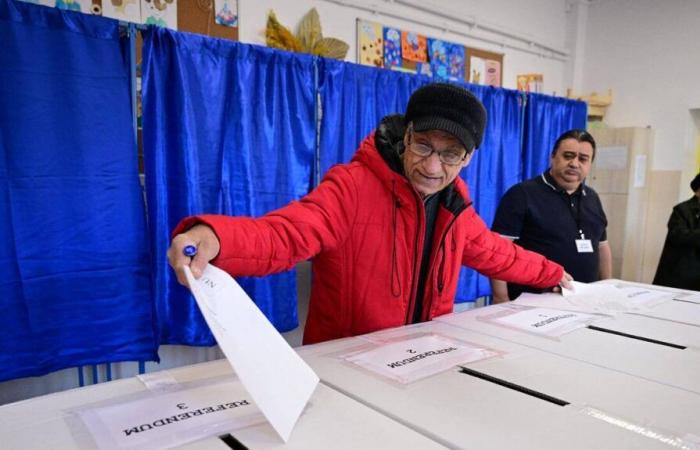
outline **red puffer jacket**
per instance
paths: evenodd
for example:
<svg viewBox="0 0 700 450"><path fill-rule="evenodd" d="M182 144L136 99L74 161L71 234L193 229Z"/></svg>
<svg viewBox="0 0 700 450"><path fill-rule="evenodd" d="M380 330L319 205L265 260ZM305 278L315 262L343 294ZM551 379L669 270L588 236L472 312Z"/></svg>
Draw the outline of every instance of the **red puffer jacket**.
<svg viewBox="0 0 700 450"><path fill-rule="evenodd" d="M425 231L425 211L421 198L405 177L390 168L377 147L373 132L361 145L350 164L334 166L315 190L300 200L258 218L206 215L187 218L179 224L173 234L180 233L198 222L211 225L221 242L221 252L212 263L235 276L261 276L290 269L300 261L313 258L313 275L311 297L304 338L306 344L355 335L407 324L412 319ZM490 277L543 288L556 285L562 277L563 268L539 255L525 250L489 230L470 205L466 184L459 178L441 193L440 205L435 224L434 239L422 307L422 320L428 320L452 311L461 264L466 265ZM386 139L377 138L380 147Z"/></svg>

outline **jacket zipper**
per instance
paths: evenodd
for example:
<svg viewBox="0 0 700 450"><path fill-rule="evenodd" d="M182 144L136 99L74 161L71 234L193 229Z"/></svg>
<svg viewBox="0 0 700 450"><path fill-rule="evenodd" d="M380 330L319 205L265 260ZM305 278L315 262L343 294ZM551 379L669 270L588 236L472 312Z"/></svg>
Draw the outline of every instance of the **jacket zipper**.
<svg viewBox="0 0 700 450"><path fill-rule="evenodd" d="M414 249L413 274L412 275L411 289L405 322L406 325L411 324L415 306L418 277L417 273L420 269L418 259L422 252L423 241L425 233L424 214L421 214L422 201L418 193L414 191L414 198L416 201L418 225L416 236L416 245Z"/></svg>
<svg viewBox="0 0 700 450"><path fill-rule="evenodd" d="M445 243L447 235L459 216L460 216L462 212L472 205L472 201L464 205L455 212L451 221L446 228L441 239L440 247L442 251L441 263L438 269L438 294L442 294L444 287L444 267L446 258ZM429 318L431 317L432 301L432 296L427 309ZM454 235L452 238L453 242L453 246L452 250L454 251L456 247L454 241Z"/></svg>

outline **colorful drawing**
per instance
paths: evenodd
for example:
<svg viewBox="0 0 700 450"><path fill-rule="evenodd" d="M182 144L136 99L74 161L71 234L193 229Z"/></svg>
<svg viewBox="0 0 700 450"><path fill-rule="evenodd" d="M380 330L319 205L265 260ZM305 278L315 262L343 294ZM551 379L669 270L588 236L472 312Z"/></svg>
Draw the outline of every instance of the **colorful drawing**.
<svg viewBox="0 0 700 450"><path fill-rule="evenodd" d="M446 42L436 39L428 39L428 48L430 64L433 76L438 79L443 80L448 80L448 62Z"/></svg>
<svg viewBox="0 0 700 450"><path fill-rule="evenodd" d="M501 65L499 61L491 60L486 60L485 71L485 75L484 84L491 86L497 87L501 87Z"/></svg>
<svg viewBox="0 0 700 450"><path fill-rule="evenodd" d="M237 0L215 0L215 21L217 24L229 27L238 27L238 9Z"/></svg>
<svg viewBox="0 0 700 450"><path fill-rule="evenodd" d="M402 65L401 56L401 35L398 29L384 27L384 67L400 66Z"/></svg>
<svg viewBox="0 0 700 450"><path fill-rule="evenodd" d="M361 20L358 20L358 61L360 64L380 67L384 67L384 43L382 25L378 23Z"/></svg>
<svg viewBox="0 0 700 450"><path fill-rule="evenodd" d="M448 79L454 81L464 81L465 63L464 59L465 57L465 47L459 44L449 43L446 46L447 50L448 72Z"/></svg>
<svg viewBox="0 0 700 450"><path fill-rule="evenodd" d="M401 31L401 41L402 55L403 59L418 62L427 62L427 46L426 37L413 32Z"/></svg>
<svg viewBox="0 0 700 450"><path fill-rule="evenodd" d="M141 0L141 14L144 25L154 25L173 29L177 29L177 0Z"/></svg>
<svg viewBox="0 0 700 450"><path fill-rule="evenodd" d="M139 0L111 0L102 2L102 15L108 17L128 22L138 23L142 23L141 16L141 12Z"/></svg>

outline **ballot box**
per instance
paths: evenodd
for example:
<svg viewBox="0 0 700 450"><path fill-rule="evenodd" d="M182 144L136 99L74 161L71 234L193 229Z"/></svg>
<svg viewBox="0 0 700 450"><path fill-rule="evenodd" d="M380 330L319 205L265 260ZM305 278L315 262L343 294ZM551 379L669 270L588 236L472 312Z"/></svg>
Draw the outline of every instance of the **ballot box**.
<svg viewBox="0 0 700 450"><path fill-rule="evenodd" d="M299 353L320 377L323 383L346 394L449 447L489 449L516 448L522 449L665 448L670 443L691 447L700 431L696 414L700 409L700 396L684 390L517 343L511 340L434 321L300 348ZM469 362L439 367L431 374L424 370L418 377L393 377L380 367L383 357L387 365L403 369L410 364L424 363L431 358L449 358L448 348L460 349L462 345L485 350L485 358L477 359L463 353ZM439 336L444 345L431 351L422 348L418 352L409 344L419 337ZM400 343L406 343L405 352L398 346L394 356L383 351ZM361 358L368 355L378 358L372 362Z"/></svg>
<svg viewBox="0 0 700 450"><path fill-rule="evenodd" d="M697 336L694 327L669 321L637 319L628 314L621 314L614 318L600 315L600 320L556 338L544 338L533 333L507 326L491 319L494 313L511 307L511 305L495 305L488 307L437 317L437 321L464 329L500 338L523 345L661 383L695 393L700 393L700 353L697 348Z"/></svg>
<svg viewBox="0 0 700 450"><path fill-rule="evenodd" d="M226 359L156 373L143 379L129 378L52 394L1 406L0 413L0 447L4 449L69 449L104 448L108 440L93 436L80 421L76 411L89 412L94 410L90 405L101 406L119 404L121 398L136 402L154 390L177 394L182 386L208 387L212 385L224 386L235 384L236 379ZM216 435L175 446L182 449L273 449L277 448L292 449L423 448L430 449L444 448L434 441L349 397L324 385L319 384L291 434L290 440L285 444L263 417L252 418L252 425L226 430L226 424L220 424ZM167 447L168 435L179 432L168 430L162 442L150 442L146 445L130 448L163 448L161 444ZM231 392L214 393L218 403L226 404ZM222 414L215 408L210 408L211 415ZM133 416L142 415L144 411L132 411ZM169 429L178 424L168 424ZM143 432L154 432L155 428Z"/></svg>

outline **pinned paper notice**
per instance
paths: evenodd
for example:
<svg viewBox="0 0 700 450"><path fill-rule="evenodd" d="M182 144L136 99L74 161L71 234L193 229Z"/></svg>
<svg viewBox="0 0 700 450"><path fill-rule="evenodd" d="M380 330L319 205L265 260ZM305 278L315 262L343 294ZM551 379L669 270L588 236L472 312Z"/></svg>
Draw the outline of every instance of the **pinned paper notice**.
<svg viewBox="0 0 700 450"><path fill-rule="evenodd" d="M270 423L283 440L287 442L293 428L319 381L318 377L287 343L233 278L218 268L208 265L200 279L196 281L187 266L185 272L190 288L205 319L223 352L247 391Z"/></svg>

